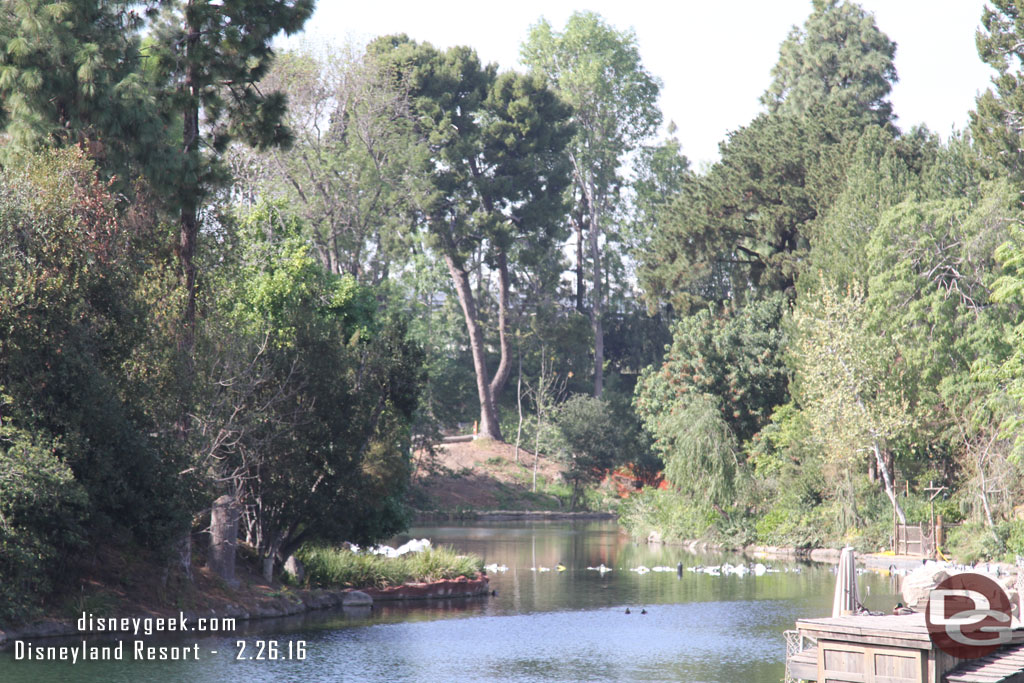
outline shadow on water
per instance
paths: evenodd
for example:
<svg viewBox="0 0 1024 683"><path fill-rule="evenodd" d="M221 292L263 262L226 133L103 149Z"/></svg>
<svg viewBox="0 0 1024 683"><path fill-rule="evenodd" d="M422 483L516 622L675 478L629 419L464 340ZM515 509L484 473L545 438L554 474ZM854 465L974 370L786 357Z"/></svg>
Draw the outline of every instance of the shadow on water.
<svg viewBox="0 0 1024 683"><path fill-rule="evenodd" d="M251 682L309 680L393 681L645 681L662 680L767 683L782 680L784 664L783 632L801 617L826 615L830 610L835 578L830 567L764 562L779 571L758 576L712 575L687 570L692 567L752 562L736 554L690 554L681 548L633 543L610 522L496 522L418 526L392 543L419 537L481 555L486 562L508 568L490 575L497 596L454 600L379 603L372 608L342 609L247 623L230 636L199 639L200 662L104 662L80 664L13 661L10 653L0 654L0 680L19 683L31 681L244 680ZM866 573L858 579L867 606L889 612L896 599L889 577ZM301 642L303 659L239 660L239 639L245 644L244 655L252 654L258 642L274 642L277 653L294 653ZM640 567L668 567L671 571L633 571ZM603 565L613 571L603 573L587 569Z"/></svg>

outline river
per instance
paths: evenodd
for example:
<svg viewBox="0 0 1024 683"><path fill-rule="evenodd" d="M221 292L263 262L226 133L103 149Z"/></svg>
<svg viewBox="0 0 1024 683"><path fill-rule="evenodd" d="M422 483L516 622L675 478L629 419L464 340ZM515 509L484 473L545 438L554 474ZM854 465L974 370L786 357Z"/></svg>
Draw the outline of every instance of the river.
<svg viewBox="0 0 1024 683"><path fill-rule="evenodd" d="M506 523L429 525L414 528L394 542L420 537L482 555L486 562L509 567L506 571L492 573L491 585L497 596L409 605L380 604L372 610L335 611L252 623L232 635L164 641L147 638L147 646L197 646L199 661L132 661L132 637L125 638L125 660L87 663L15 661L13 652L0 653L0 681L14 683L61 682L195 681L199 682L390 681L675 681L729 683L777 683L784 675L784 633L799 617L826 616L830 611L835 578L829 566L764 561L774 572L714 576L684 568L750 562L740 556L724 554L695 555L677 547L635 544L611 522ZM890 578L867 572L859 577L860 592L868 608L890 611L897 599ZM639 567L676 567L681 561L685 571L631 571ZM613 570L605 573L586 569L603 564Z"/></svg>

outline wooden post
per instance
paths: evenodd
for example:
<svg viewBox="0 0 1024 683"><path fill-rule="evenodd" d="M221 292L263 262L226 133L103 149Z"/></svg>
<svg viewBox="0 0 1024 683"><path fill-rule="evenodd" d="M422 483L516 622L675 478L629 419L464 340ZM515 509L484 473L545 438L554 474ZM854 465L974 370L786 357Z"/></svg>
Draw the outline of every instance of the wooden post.
<svg viewBox="0 0 1024 683"><path fill-rule="evenodd" d="M925 490L931 493L930 498L931 530L935 547L933 554L933 558L937 559L938 553L938 549L941 543L941 533L936 527L936 523L934 509L934 498L947 488L946 486L935 487L933 480ZM941 528L941 514L939 520L939 525Z"/></svg>
<svg viewBox="0 0 1024 683"><path fill-rule="evenodd" d="M893 505L893 547L892 549L894 554L898 554L898 535L899 533L897 516L895 502Z"/></svg>

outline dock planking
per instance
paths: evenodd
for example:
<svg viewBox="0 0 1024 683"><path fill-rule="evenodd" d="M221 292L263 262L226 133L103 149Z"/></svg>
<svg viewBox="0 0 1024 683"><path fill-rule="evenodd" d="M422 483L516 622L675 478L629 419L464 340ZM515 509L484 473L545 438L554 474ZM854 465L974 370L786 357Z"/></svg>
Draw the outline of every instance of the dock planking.
<svg viewBox="0 0 1024 683"><path fill-rule="evenodd" d="M796 624L798 631L818 641L816 667L812 667L811 653L806 651L791 656L790 678L817 675L803 680L956 683L1024 683L1024 629L1014 629L1010 643L995 653L973 660L957 660L938 650L932 642L922 612L908 615L888 615L882 616L856 615L834 618L800 619Z"/></svg>

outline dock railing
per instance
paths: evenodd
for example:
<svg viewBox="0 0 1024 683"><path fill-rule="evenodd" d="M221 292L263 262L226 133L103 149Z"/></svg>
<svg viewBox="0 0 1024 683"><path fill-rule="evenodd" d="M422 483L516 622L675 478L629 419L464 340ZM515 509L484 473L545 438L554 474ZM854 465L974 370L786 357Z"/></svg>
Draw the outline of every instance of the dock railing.
<svg viewBox="0 0 1024 683"><path fill-rule="evenodd" d="M817 647L817 639L798 630L785 630L784 634L786 642L786 658L785 683L796 683L804 679L796 677L791 670L791 661L794 656L811 649L816 651Z"/></svg>

